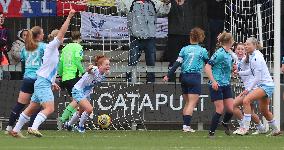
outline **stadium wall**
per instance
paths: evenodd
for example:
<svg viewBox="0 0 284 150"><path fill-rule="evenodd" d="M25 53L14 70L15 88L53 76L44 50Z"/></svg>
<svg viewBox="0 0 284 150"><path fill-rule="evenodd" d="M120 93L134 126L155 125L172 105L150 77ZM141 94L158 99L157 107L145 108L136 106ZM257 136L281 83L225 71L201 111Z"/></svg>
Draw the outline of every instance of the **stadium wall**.
<svg viewBox="0 0 284 150"><path fill-rule="evenodd" d="M96 122L97 116L101 114L105 113L110 115L114 124L128 124L130 127L132 122L145 125L147 129L179 129L181 123L182 125L182 110L183 102L180 84L138 84L116 83L104 83L100 86L95 88L95 94L91 95L92 103L94 107L94 117L93 121ZM2 80L0 83L0 97L1 101L0 110L0 119L8 118L10 113L11 107L15 104L22 81L18 80ZM205 129L210 123L212 114L214 110L214 107L210 100L210 96L208 90L208 85L202 84L202 90L201 99L193 115L192 124L196 127L198 123L203 123ZM59 113L60 115L70 101L67 97L65 92L58 93L54 93L55 99L55 112L49 118L43 128L48 129L56 129L56 119ZM282 129L284 129L284 116L282 115L280 120ZM284 85L281 85L281 93L284 93ZM281 114L284 114L284 110L281 106ZM282 99L281 103L282 107L284 102Z"/></svg>

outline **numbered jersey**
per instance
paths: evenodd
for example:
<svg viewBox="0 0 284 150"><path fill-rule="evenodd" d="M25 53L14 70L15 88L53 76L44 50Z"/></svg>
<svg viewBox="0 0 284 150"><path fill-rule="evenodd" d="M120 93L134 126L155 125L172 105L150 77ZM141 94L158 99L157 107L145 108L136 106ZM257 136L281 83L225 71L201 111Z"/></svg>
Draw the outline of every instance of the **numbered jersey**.
<svg viewBox="0 0 284 150"><path fill-rule="evenodd" d="M21 51L21 59L25 64L25 69L24 78L36 79L37 77L36 71L39 69L42 64L42 58L44 54L44 51L46 47L46 44L39 41L37 49L33 51L27 51L24 47Z"/></svg>
<svg viewBox="0 0 284 150"><path fill-rule="evenodd" d="M178 62L182 63L181 68L182 73L201 73L202 70L204 65L204 62L206 62L209 60L208 53L206 49L198 45L190 45L181 49L179 56L177 60Z"/></svg>
<svg viewBox="0 0 284 150"><path fill-rule="evenodd" d="M83 48L80 44L76 43L68 43L62 50L62 52L60 58L59 71L59 75L62 76L62 81L70 80L73 79L78 76L81 76L84 71L84 69L81 63L81 62L83 58Z"/></svg>

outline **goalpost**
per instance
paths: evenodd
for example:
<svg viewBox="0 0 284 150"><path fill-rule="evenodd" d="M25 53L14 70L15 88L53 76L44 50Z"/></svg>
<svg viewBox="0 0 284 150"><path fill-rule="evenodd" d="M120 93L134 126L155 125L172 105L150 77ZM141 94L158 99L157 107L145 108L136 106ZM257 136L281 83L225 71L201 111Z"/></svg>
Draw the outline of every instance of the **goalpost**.
<svg viewBox="0 0 284 150"><path fill-rule="evenodd" d="M280 35L281 25L280 27L281 19L280 20L281 12L280 14L281 0L226 0L225 13L225 29L233 34L234 38L237 42L244 42L249 37L253 36L260 40L260 41L263 46L263 50L261 50L265 58L268 67L273 77L275 84L275 89L272 102L272 108L275 120L277 120L277 126L280 127L280 104L281 100L280 91L280 44Z"/></svg>
<svg viewBox="0 0 284 150"><path fill-rule="evenodd" d="M280 106L282 98L281 99L280 88L280 70L281 52L280 44L281 42L281 0L274 0L274 80L276 87L275 85L274 97L273 106L274 118L278 121L277 124L278 128L280 128Z"/></svg>

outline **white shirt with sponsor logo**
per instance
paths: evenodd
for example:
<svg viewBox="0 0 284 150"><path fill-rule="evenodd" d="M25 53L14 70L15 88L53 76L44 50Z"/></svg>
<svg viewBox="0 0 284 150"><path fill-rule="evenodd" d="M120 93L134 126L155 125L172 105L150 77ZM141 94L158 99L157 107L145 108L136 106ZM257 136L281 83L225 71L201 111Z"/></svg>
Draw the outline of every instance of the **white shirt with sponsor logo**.
<svg viewBox="0 0 284 150"><path fill-rule="evenodd" d="M53 40L46 45L46 50L45 48L43 59L43 63L42 65L37 72L37 75L43 77L47 79L53 83L55 82L55 80L57 73L57 68L59 60L59 53L58 49L61 43L56 36Z"/></svg>
<svg viewBox="0 0 284 150"><path fill-rule="evenodd" d="M98 67L96 66L94 66L91 72L91 73L86 72L82 77L74 86L75 89L79 90L83 90L84 94L85 95L87 96L91 94L93 87L100 83L101 83L101 82L106 80L105 74L101 74L99 71Z"/></svg>

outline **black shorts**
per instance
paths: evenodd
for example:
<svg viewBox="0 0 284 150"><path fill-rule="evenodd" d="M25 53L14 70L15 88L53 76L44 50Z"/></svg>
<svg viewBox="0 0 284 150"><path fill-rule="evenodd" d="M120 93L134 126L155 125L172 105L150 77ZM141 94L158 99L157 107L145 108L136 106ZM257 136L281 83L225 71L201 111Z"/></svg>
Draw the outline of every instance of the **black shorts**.
<svg viewBox="0 0 284 150"><path fill-rule="evenodd" d="M209 85L209 89L211 98L212 103L213 102L217 100L222 100L230 98L233 98L231 89L231 85L221 86L219 86L217 91L215 91L212 87L212 85Z"/></svg>
<svg viewBox="0 0 284 150"><path fill-rule="evenodd" d="M201 93L201 74L199 73L182 73L180 79L181 77L181 83L182 93L185 94L196 94L200 95Z"/></svg>
<svg viewBox="0 0 284 150"><path fill-rule="evenodd" d="M36 80L37 79L31 79L25 78L27 79L23 79L23 81L20 91L25 93L32 94L34 93L34 84Z"/></svg>
<svg viewBox="0 0 284 150"><path fill-rule="evenodd" d="M69 80L68 80L61 82L61 88L66 89L70 97L71 95L72 97L72 89L77 82L81 79L80 77L76 77L76 78Z"/></svg>

